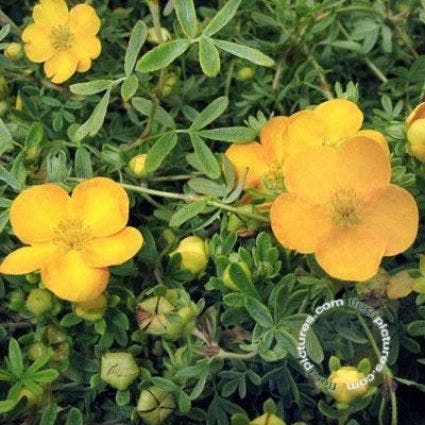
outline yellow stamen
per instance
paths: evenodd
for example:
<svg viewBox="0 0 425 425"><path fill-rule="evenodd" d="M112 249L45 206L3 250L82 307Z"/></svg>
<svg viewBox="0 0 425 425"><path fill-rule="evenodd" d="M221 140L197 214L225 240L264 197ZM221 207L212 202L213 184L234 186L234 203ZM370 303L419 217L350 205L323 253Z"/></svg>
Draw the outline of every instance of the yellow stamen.
<svg viewBox="0 0 425 425"><path fill-rule="evenodd" d="M359 214L360 204L360 200L354 190L339 190L332 193L330 198L329 205L328 204L333 223L337 225L354 225L359 224L360 220Z"/></svg>
<svg viewBox="0 0 425 425"><path fill-rule="evenodd" d="M66 251L75 250L82 250L85 244L89 239L89 233L87 227L84 226L81 220L77 219L65 219L60 222L53 232L53 242L62 248Z"/></svg>
<svg viewBox="0 0 425 425"><path fill-rule="evenodd" d="M268 171L265 177L268 181L273 189L283 189L283 167L280 161L273 161L269 166Z"/></svg>
<svg viewBox="0 0 425 425"><path fill-rule="evenodd" d="M72 44L73 36L69 29L68 25L60 25L52 29L50 36L52 45L55 49L60 51L69 49Z"/></svg>

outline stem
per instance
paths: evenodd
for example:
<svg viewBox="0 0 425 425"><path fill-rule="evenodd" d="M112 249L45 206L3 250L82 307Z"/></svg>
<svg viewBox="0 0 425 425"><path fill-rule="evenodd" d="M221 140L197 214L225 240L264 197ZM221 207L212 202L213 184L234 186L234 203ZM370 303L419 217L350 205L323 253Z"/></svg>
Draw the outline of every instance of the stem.
<svg viewBox="0 0 425 425"><path fill-rule="evenodd" d="M16 24L9 16L5 14L1 8L0 9L0 24L5 25L10 25L12 33L20 37L21 35L21 31L19 27Z"/></svg>
<svg viewBox="0 0 425 425"><path fill-rule="evenodd" d="M241 359L239 360L249 359L254 357L257 355L257 351L250 352L245 354L239 353L228 352L224 350L220 349L220 350L219 354L214 358L229 359Z"/></svg>

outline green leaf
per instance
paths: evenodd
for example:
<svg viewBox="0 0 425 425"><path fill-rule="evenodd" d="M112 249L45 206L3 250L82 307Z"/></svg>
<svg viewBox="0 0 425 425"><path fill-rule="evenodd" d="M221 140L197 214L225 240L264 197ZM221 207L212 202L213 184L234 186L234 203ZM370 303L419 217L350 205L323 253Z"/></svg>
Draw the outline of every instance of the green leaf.
<svg viewBox="0 0 425 425"><path fill-rule="evenodd" d="M34 122L31 126L27 136L25 140L25 145L27 148L37 146L39 146L43 140L44 132L42 124L39 122Z"/></svg>
<svg viewBox="0 0 425 425"><path fill-rule="evenodd" d="M228 98L223 96L218 98L213 101L200 113L198 115L195 119L189 129L196 131L201 129L205 127L215 120L224 113L228 106Z"/></svg>
<svg viewBox="0 0 425 425"><path fill-rule="evenodd" d="M80 126L76 131L73 137L76 142L79 142L88 135L93 136L98 133L103 124L108 106L111 93L111 89L108 89L101 100L96 107L87 121Z"/></svg>
<svg viewBox="0 0 425 425"><path fill-rule="evenodd" d="M0 155L10 148L14 145L14 141L8 129L0 117Z"/></svg>
<svg viewBox="0 0 425 425"><path fill-rule="evenodd" d="M236 143L241 143L255 140L256 133L253 129L245 127L227 127L225 128L217 128L215 129L198 131L197 134L202 137L219 141L231 142Z"/></svg>
<svg viewBox="0 0 425 425"><path fill-rule="evenodd" d="M425 320L419 320L417 321L411 322L407 327L407 331L410 335L415 336L421 336L425 335Z"/></svg>
<svg viewBox="0 0 425 425"><path fill-rule="evenodd" d="M195 38L197 31L197 21L195 8L193 0L174 0L174 7L176 14L177 18L182 29L189 38Z"/></svg>
<svg viewBox="0 0 425 425"><path fill-rule="evenodd" d="M9 210L6 210L0 213L0 232L2 232L9 220Z"/></svg>
<svg viewBox="0 0 425 425"><path fill-rule="evenodd" d="M39 424L40 425L52 425L56 422L57 412L57 407L55 403L50 403L47 408L45 408Z"/></svg>
<svg viewBox="0 0 425 425"><path fill-rule="evenodd" d="M174 128L176 125L172 116L159 105L156 110L155 121L161 124L167 128ZM132 104L135 109L142 114L149 117L151 113L152 107L152 102L144 98L138 97L132 98Z"/></svg>
<svg viewBox="0 0 425 425"><path fill-rule="evenodd" d="M21 190L22 186L21 185L11 173L2 166L0 164L0 181L1 181L5 182L8 186L17 191Z"/></svg>
<svg viewBox="0 0 425 425"><path fill-rule="evenodd" d="M93 171L92 164L89 151L83 146L79 146L76 150L74 163L75 173L76 177L87 179L93 177Z"/></svg>
<svg viewBox="0 0 425 425"><path fill-rule="evenodd" d="M11 338L9 342L9 349L8 354L9 368L13 375L18 378L22 376L24 370L23 363L22 353L18 343L15 338Z"/></svg>
<svg viewBox="0 0 425 425"><path fill-rule="evenodd" d="M67 418L65 425L83 425L83 416L81 412L78 408L72 407L69 412Z"/></svg>
<svg viewBox="0 0 425 425"><path fill-rule="evenodd" d="M240 58L245 59L260 66L271 67L275 64L274 60L257 49L231 42L223 40L213 39L214 44L221 49Z"/></svg>
<svg viewBox="0 0 425 425"><path fill-rule="evenodd" d="M250 296L246 296L245 301L245 307L249 315L261 326L267 329L273 328L273 319L267 307L255 298Z"/></svg>
<svg viewBox="0 0 425 425"><path fill-rule="evenodd" d="M80 95L92 95L106 90L112 88L114 81L112 80L97 80L84 83L80 83L74 84L70 86L70 91L75 94Z"/></svg>
<svg viewBox="0 0 425 425"><path fill-rule="evenodd" d="M10 26L11 25L7 24L5 26L4 25L0 31L0 41L1 41L9 34L10 30Z"/></svg>
<svg viewBox="0 0 425 425"><path fill-rule="evenodd" d="M202 37L199 42L199 61L203 72L209 77L213 77L217 76L220 71L221 66L220 59L219 51L218 50L210 38Z"/></svg>
<svg viewBox="0 0 425 425"><path fill-rule="evenodd" d="M170 220L170 227L180 227L184 223L194 217L198 215L203 211L207 204L207 200L200 200L183 206L176 211L172 216Z"/></svg>
<svg viewBox="0 0 425 425"><path fill-rule="evenodd" d="M136 75L132 75L128 76L124 81L121 86L121 95L122 99L126 102L134 96L137 91L138 87L139 81Z"/></svg>
<svg viewBox="0 0 425 425"><path fill-rule="evenodd" d="M136 70L142 73L152 72L164 68L170 64L190 47L190 41L185 39L177 39L161 44L145 54L138 62L136 66Z"/></svg>
<svg viewBox="0 0 425 425"><path fill-rule="evenodd" d="M217 160L212 152L209 148L201 138L195 134L190 134L191 142L195 152L196 157L203 172L209 177L213 179L217 179L221 174L221 170Z"/></svg>
<svg viewBox="0 0 425 425"><path fill-rule="evenodd" d="M321 400L320 400L317 406L319 410L323 415L332 419L339 419L340 417L339 411L330 407L325 403Z"/></svg>
<svg viewBox="0 0 425 425"><path fill-rule="evenodd" d="M362 51L362 47L359 43L352 41L333 41L335 42L324 43L333 47L334 47L357 52L361 52Z"/></svg>
<svg viewBox="0 0 425 425"><path fill-rule="evenodd" d="M164 391L172 392L181 390L180 389L180 387L170 380L162 377L153 377L151 380L153 384L159 388L160 389Z"/></svg>
<svg viewBox="0 0 425 425"><path fill-rule="evenodd" d="M13 409L17 403L17 401L15 400L11 400L7 399L9 400L0 401L0 414L9 412L9 411L13 410Z"/></svg>
<svg viewBox="0 0 425 425"><path fill-rule="evenodd" d="M221 30L234 16L242 0L229 0L225 5L214 17L208 24L203 31L203 35L207 36L211 36Z"/></svg>
<svg viewBox="0 0 425 425"><path fill-rule="evenodd" d="M117 405L120 406L124 406L129 404L130 402L131 395L129 391L127 390L120 390L118 391L117 391L115 399Z"/></svg>
<svg viewBox="0 0 425 425"><path fill-rule="evenodd" d="M61 319L60 324L61 326L66 327L70 327L74 326L82 321L82 319L73 313L68 313Z"/></svg>
<svg viewBox="0 0 425 425"><path fill-rule="evenodd" d="M26 373L24 374L29 376L34 373L41 369L49 360L51 356L51 355L50 351L47 351L37 358L25 372Z"/></svg>
<svg viewBox="0 0 425 425"><path fill-rule="evenodd" d="M182 414L186 414L190 411L191 405L191 401L189 397L184 391L180 391L178 395L178 404L179 410Z"/></svg>
<svg viewBox="0 0 425 425"><path fill-rule="evenodd" d="M125 56L124 66L125 74L128 77L133 70L140 50L145 42L147 35L147 28L146 24L142 21L138 20L133 29L131 34Z"/></svg>
<svg viewBox="0 0 425 425"><path fill-rule="evenodd" d="M261 299L252 281L252 279L242 267L239 263L230 263L228 270L229 276L231 280L239 289L243 294L259 299Z"/></svg>
<svg viewBox="0 0 425 425"><path fill-rule="evenodd" d="M172 134L167 134L158 139L148 152L146 160L145 168L147 172L152 172L158 169L164 160L171 152L177 144L177 134L173 132Z"/></svg>
<svg viewBox="0 0 425 425"><path fill-rule="evenodd" d="M225 187L221 184L211 180L204 178L197 177L189 180L188 184L191 189L200 194L208 195L221 198L221 197L225 196L226 192Z"/></svg>
<svg viewBox="0 0 425 425"><path fill-rule="evenodd" d="M54 369L47 369L40 371L36 372L31 375L31 379L37 382L44 383L49 383L55 380L59 375L59 373Z"/></svg>

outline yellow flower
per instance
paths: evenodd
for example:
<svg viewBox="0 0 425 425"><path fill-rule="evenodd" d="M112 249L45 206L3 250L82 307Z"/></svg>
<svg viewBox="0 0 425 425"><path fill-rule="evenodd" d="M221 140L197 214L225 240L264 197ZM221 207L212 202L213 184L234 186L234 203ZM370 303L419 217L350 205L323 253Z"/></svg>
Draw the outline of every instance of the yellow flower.
<svg viewBox="0 0 425 425"><path fill-rule="evenodd" d="M271 213L272 230L281 244L287 248L296 250L301 253L314 253L319 264L333 277L345 280L364 281L376 274L383 256L391 256L404 251L414 242L418 228L418 208L412 195L403 188L390 184L391 170L389 158L378 142L366 137L356 135L337 148L326 146L311 147L289 158L286 171L285 182L288 192L278 196L272 204Z"/></svg>
<svg viewBox="0 0 425 425"><path fill-rule="evenodd" d="M78 4L69 11L65 0L42 0L34 7L33 14L34 23L27 26L23 32L22 39L25 44L24 49L26 54L30 61L38 63L44 63L44 71L53 83L59 84L67 80L76 72L85 72L90 69L92 60L97 58L101 51L101 44L96 35L99 31L101 24L94 8L86 4Z"/></svg>
<svg viewBox="0 0 425 425"><path fill-rule="evenodd" d="M406 120L407 136L408 142L407 149L410 154L416 157L419 161L425 162L425 102L418 105L409 115Z"/></svg>
<svg viewBox="0 0 425 425"><path fill-rule="evenodd" d="M145 167L147 156L147 154L140 154L136 156L135 156L130 160L128 165L130 170L135 176L140 177L145 176L147 173Z"/></svg>
<svg viewBox="0 0 425 425"><path fill-rule="evenodd" d="M0 273L16 275L30 273L40 269L43 285L60 298L75 302L81 302L93 300L105 290L109 277L108 266L121 264L134 256L143 244L143 238L139 231L132 227L126 227L129 215L129 198L121 186L108 178L96 177L76 185L71 198L63 188L55 184L45 184L33 186L19 194L12 204L10 211L10 220L14 234L26 245L8 255L0 265Z"/></svg>
<svg viewBox="0 0 425 425"><path fill-rule="evenodd" d="M366 393L368 389L368 385L366 380L366 385L361 385L360 381L366 378L364 374L353 367L344 366L330 374L329 379L335 386L335 390L331 392L336 401L348 404L352 402L352 401Z"/></svg>

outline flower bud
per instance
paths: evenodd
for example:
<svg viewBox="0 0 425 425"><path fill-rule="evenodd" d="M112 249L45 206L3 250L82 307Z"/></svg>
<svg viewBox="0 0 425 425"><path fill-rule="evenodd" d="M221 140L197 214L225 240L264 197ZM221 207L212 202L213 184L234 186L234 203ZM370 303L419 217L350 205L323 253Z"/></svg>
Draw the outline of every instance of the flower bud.
<svg viewBox="0 0 425 425"><path fill-rule="evenodd" d="M40 282L40 274L36 272L33 272L26 275L25 278L27 282L32 284L36 284Z"/></svg>
<svg viewBox="0 0 425 425"><path fill-rule="evenodd" d="M30 161L37 159L40 153L40 149L39 146L32 146L28 148L26 152L26 159Z"/></svg>
<svg viewBox="0 0 425 425"><path fill-rule="evenodd" d="M15 109L19 111L22 111L23 109L23 104L22 99L20 95L17 95L16 98L15 105Z"/></svg>
<svg viewBox="0 0 425 425"><path fill-rule="evenodd" d="M404 270L397 273L389 279L388 284L386 290L388 298L395 300L396 299L403 298L409 295L413 290L414 279L412 278L406 270Z"/></svg>
<svg viewBox="0 0 425 425"><path fill-rule="evenodd" d="M90 321L96 321L101 319L104 315L107 305L107 299L105 295L101 294L96 298L92 300L87 302L83 302L74 304L74 313L79 317L85 320Z"/></svg>
<svg viewBox="0 0 425 425"><path fill-rule="evenodd" d="M124 390L128 388L140 374L140 370L134 358L130 353L122 352L116 353L107 353L102 356L101 365L101 379L114 388L120 390Z"/></svg>
<svg viewBox="0 0 425 425"><path fill-rule="evenodd" d="M28 353L28 357L33 361L44 355L48 352L49 348L47 345L42 342L36 342L29 347Z"/></svg>
<svg viewBox="0 0 425 425"><path fill-rule="evenodd" d="M281 419L274 414L273 414L266 413L261 416L257 418L250 422L250 425L286 425L286 422Z"/></svg>
<svg viewBox="0 0 425 425"><path fill-rule="evenodd" d="M165 28L161 26L161 32L162 40L159 40L158 35L155 28L152 27L148 29L147 37L147 41L153 44L158 44L161 42L165 42L171 39L171 35L169 31Z"/></svg>
<svg viewBox="0 0 425 425"><path fill-rule="evenodd" d="M176 406L174 397L171 393L161 390L153 385L152 387L142 390L138 402L136 410L145 425L160 425L172 414Z"/></svg>
<svg viewBox="0 0 425 425"><path fill-rule="evenodd" d="M152 297L145 300L138 305L136 313L136 318L139 325L145 332L154 335L162 335L166 330L167 324L166 315L174 311L173 305L164 297L157 297Z"/></svg>
<svg viewBox="0 0 425 425"><path fill-rule="evenodd" d="M195 236L190 236L182 240L181 240L177 248L171 255L177 253L181 253L181 265L183 269L190 269L193 273L198 274L202 273L205 269L207 265L208 261L208 253L207 242L200 238Z"/></svg>
<svg viewBox="0 0 425 425"><path fill-rule="evenodd" d="M12 42L4 49L4 56L12 60L18 58L22 50L22 47L20 43Z"/></svg>
<svg viewBox="0 0 425 425"><path fill-rule="evenodd" d="M48 290L39 288L34 288L36 289L32 289L26 301L26 308L35 316L40 316L46 313L51 310L53 306L53 302L52 295Z"/></svg>
<svg viewBox="0 0 425 425"><path fill-rule="evenodd" d="M145 169L145 165L147 156L147 154L139 154L141 155L134 156L130 161L128 165L130 170L135 176L140 177L146 176L148 174Z"/></svg>
<svg viewBox="0 0 425 425"><path fill-rule="evenodd" d="M48 326L45 332L45 337L49 345L54 345L67 341L67 334L60 329L54 326Z"/></svg>
<svg viewBox="0 0 425 425"><path fill-rule="evenodd" d="M237 73L236 78L241 81L244 81L252 79L255 73L254 69L251 67L242 67Z"/></svg>
<svg viewBox="0 0 425 425"><path fill-rule="evenodd" d="M332 372L329 377L330 382L335 385L335 389L331 391L331 394L337 402L348 404L352 402L352 401L366 393L368 389L368 384L364 385L360 384L360 380L365 379L365 375L353 367L344 366L337 370Z"/></svg>
<svg viewBox="0 0 425 425"><path fill-rule="evenodd" d="M224 272L222 280L223 280L224 285L231 289L236 291L240 291L239 286L236 284L239 283L235 281L236 275L231 273L232 264L229 264L226 268ZM248 265L244 261L240 261L236 263L233 263L240 267L237 268L239 272L244 274L243 280L251 280L252 276L251 271ZM235 269L234 265L232 269Z"/></svg>
<svg viewBox="0 0 425 425"><path fill-rule="evenodd" d="M178 80L177 75L174 73L168 73L166 77L162 90L162 97L167 97L172 91L174 86L177 84Z"/></svg>
<svg viewBox="0 0 425 425"><path fill-rule="evenodd" d="M409 154L415 157L420 161L425 162L425 101L416 107L409 115L406 120L407 136L408 141L407 148Z"/></svg>

